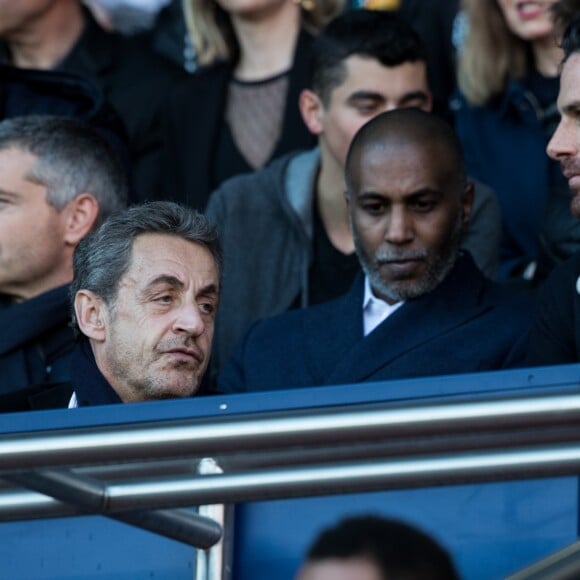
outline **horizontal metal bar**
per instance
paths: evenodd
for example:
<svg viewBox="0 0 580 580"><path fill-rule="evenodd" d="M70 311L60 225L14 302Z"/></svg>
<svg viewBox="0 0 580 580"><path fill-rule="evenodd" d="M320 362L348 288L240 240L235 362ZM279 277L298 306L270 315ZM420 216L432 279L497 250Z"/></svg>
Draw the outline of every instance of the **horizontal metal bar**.
<svg viewBox="0 0 580 580"><path fill-rule="evenodd" d="M106 514L110 517L124 523L159 534L197 548L208 549L217 543L222 535L222 527L213 520L190 511L180 510L147 510L116 514ZM78 508L78 513L88 513L105 514L108 510L108 501L107 488L103 483L82 475L71 473L65 470L45 470L41 472L30 472L11 476L10 480L66 503L71 504Z"/></svg>
<svg viewBox="0 0 580 580"><path fill-rule="evenodd" d="M465 455L449 455L432 457L364 462L295 469L267 470L243 473L172 479L109 485L107 491L110 498L109 509L114 512L128 510L210 504L335 494L342 493L446 485L538 477L576 475L580 470L580 444L563 446L552 446L516 451L496 451ZM62 515L62 506L47 498L45 505L38 496L29 497L21 492L0 492L0 521L14 520L14 513L28 513L30 518L34 517L33 510L25 511L31 505L44 517Z"/></svg>
<svg viewBox="0 0 580 580"><path fill-rule="evenodd" d="M295 411L268 418L230 418L215 420L148 423L142 426L135 425L14 435L0 436L0 471L26 470L67 465L86 465L108 461L127 461L155 457L181 457L193 455L212 455L236 451L261 450L289 446L371 440L393 437L461 432L469 433L476 429L495 430L511 427L532 427L549 423L566 424L580 421L580 395L559 395L546 397L505 399L483 402L467 402L442 405L427 405L397 409L374 406L360 410Z"/></svg>
<svg viewBox="0 0 580 580"><path fill-rule="evenodd" d="M580 576L580 542L577 541L533 564L507 577L506 580L545 580L549 578L551 580L577 580Z"/></svg>
<svg viewBox="0 0 580 580"><path fill-rule="evenodd" d="M164 507L171 505L197 505L309 496L386 489L397 489L420 486L443 485L536 476L577 474L580 470L580 444L518 451L501 451L472 454L366 462L303 468L291 468L196 478L186 478L116 484L108 486L110 511L121 511L145 506Z"/></svg>

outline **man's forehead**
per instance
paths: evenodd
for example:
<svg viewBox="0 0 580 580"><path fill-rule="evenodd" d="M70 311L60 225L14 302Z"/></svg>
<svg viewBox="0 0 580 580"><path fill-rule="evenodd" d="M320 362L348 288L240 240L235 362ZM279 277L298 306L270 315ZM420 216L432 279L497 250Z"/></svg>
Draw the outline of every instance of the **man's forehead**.
<svg viewBox="0 0 580 580"><path fill-rule="evenodd" d="M455 182L453 169L448 157L437 148L426 144L394 141L361 148L359 159L353 159L354 163L353 172L355 192L359 195L371 189L379 192L407 190L409 194L422 190L428 190L446 192L456 188L450 186Z"/></svg>
<svg viewBox="0 0 580 580"><path fill-rule="evenodd" d="M426 63L420 60L412 61L407 61L391 66L384 64L377 59L369 56L355 54L350 56L344 61L347 73L345 83L352 80L357 77L365 78L365 72L370 68L375 68L378 72L391 81L399 79L409 84L413 84L419 87L425 87L427 83L427 70ZM374 79L366 79L370 82ZM384 88L388 89L389 85Z"/></svg>
<svg viewBox="0 0 580 580"><path fill-rule="evenodd" d="M561 111L575 103L577 105L580 100L580 53L574 53L565 61L560 78L560 90L558 100L558 106Z"/></svg>
<svg viewBox="0 0 580 580"><path fill-rule="evenodd" d="M127 274L131 276L138 276L143 281L143 277L153 281L157 276L174 275L181 279L191 276L201 276L205 278L217 278L217 266L211 252L202 244L188 240L176 235L168 234L147 233L137 236L133 241L131 261Z"/></svg>

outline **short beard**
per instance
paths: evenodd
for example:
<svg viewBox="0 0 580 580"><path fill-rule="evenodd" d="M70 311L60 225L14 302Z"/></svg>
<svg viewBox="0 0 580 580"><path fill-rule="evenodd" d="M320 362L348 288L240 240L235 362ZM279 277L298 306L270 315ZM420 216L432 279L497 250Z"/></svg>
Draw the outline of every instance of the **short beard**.
<svg viewBox="0 0 580 580"><path fill-rule="evenodd" d="M430 258L430 251L411 252L407 251L397 251L371 256L367 254L363 247L357 231L352 227L353 237L356 250L362 268L369 280L370 286L377 295L392 303L415 299L427 294L436 288L447 276L453 267L458 257L463 230L463 219L461 213L457 219L449 236L438 255ZM387 283L381 276L380 268L381 262L392 258L403 259L419 259L426 260L428 265L427 270L422 278L412 285L403 280Z"/></svg>

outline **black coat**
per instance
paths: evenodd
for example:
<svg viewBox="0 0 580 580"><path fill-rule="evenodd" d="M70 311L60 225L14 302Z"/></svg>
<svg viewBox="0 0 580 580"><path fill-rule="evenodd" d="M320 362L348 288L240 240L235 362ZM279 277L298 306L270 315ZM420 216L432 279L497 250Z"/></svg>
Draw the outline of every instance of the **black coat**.
<svg viewBox="0 0 580 580"><path fill-rule="evenodd" d="M3 303L0 307L0 393L8 393L31 386L70 380L70 358L75 343L70 321L69 285L65 285L20 303L15 304Z"/></svg>
<svg viewBox="0 0 580 580"><path fill-rule="evenodd" d="M224 119L228 87L233 71L233 65L229 63L220 63L199 71L189 76L172 94L164 117L163 134L165 196L200 210L205 209L210 193L220 184L212 183L211 176L213 162ZM306 127L299 112L298 103L300 91L310 85L310 62L312 38L303 31L299 36L290 77L281 137L272 155L271 160L293 150L313 147L317 141Z"/></svg>
<svg viewBox="0 0 580 580"><path fill-rule="evenodd" d="M467 253L458 260L451 272L434 290L419 298L407 301L367 336L363 336L363 306L364 287L362 274L355 282L351 291L339 299L313 307L292 311L257 323L251 328L234 356L218 377L218 392L225 393L343 384L504 369L523 364L531 320L531 302L526 295L502 287L485 278L479 271Z"/></svg>
<svg viewBox="0 0 580 580"><path fill-rule="evenodd" d="M103 31L86 13L86 28L75 46L57 69L93 80L119 115L128 132L134 175L134 186L139 200L150 199L157 196L161 183L160 160L160 126L161 112L170 89L185 75L176 65L152 52L144 38L129 38Z"/></svg>
<svg viewBox="0 0 580 580"><path fill-rule="evenodd" d="M537 299L536 314L531 335L527 362L531 365L553 365L573 363L580 361L580 254L576 254L554 270L539 291Z"/></svg>

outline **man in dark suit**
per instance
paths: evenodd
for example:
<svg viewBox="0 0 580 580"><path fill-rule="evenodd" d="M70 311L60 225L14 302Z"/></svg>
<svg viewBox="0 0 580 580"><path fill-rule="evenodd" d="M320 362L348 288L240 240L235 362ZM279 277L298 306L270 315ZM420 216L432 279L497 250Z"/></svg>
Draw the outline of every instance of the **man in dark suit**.
<svg viewBox="0 0 580 580"><path fill-rule="evenodd" d="M215 227L202 215L193 210L171 202L153 202L135 206L110 218L92 235L84 239L76 249L73 262L74 278L71 287L75 316L74 321L81 336L72 358L71 380L74 391L69 407L135 402L192 396L198 391L210 357L215 315L219 299L221 263L221 250Z"/></svg>
<svg viewBox="0 0 580 580"><path fill-rule="evenodd" d="M530 341L528 363L532 365L544 365L574 363L580 361L580 254L578 252L555 269L540 290L537 302L537 309ZM561 113L561 120L547 147L548 156L560 162L563 173L567 179L571 196L570 209L575 218L580 218L580 134L578 128L580 117L579 107L580 99L580 17L577 12L577 3L573 1L561 1L555 5L561 25L565 25L567 17L576 15L569 23L563 38L564 59L562 68L558 106Z"/></svg>
<svg viewBox="0 0 580 580"><path fill-rule="evenodd" d="M473 186L467 180L460 146L451 128L443 121L424 111L408 109L383 113L364 125L353 140L346 161L347 200L356 251L365 275L358 278L349 293L338 300L259 322L252 327L233 359L218 378L218 391L229 392L334 384L498 369L517 364L523 360L530 319L530 306L524 297L500 287L482 276L468 253L459 252L461 237L469 221L473 197Z"/></svg>

